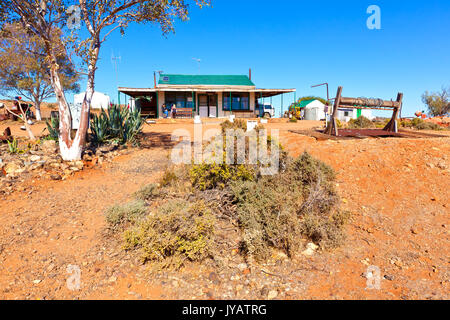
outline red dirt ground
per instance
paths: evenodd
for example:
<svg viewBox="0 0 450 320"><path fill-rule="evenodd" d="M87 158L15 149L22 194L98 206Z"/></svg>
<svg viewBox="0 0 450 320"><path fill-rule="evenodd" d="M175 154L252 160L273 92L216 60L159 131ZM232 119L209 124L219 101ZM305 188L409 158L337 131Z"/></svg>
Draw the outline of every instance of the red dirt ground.
<svg viewBox="0 0 450 320"><path fill-rule="evenodd" d="M266 285L276 289L280 299L449 299L449 265L450 133L448 138L414 139L397 138L319 141L314 138L293 133L288 130L301 130L324 125L318 122L272 123L266 127L280 130L280 139L291 155L296 156L306 151L332 166L338 173L338 189L343 199L343 207L351 212L354 217L348 227L348 238L344 246L334 251L317 253L311 257L300 256L292 261L285 260L241 272L231 269L218 274L220 281L213 281L211 266L191 266L177 273L163 273L155 277L148 275L147 267L137 263L135 258L122 251L118 242L108 236L103 211L110 205L130 199L132 193L143 185L156 181L168 164L168 155L172 145L170 135L175 129L186 129L193 135L194 125L179 121L175 123L158 124L144 127L150 142L142 149L134 149L104 167L86 170L65 181L26 181L21 190L0 199L0 299L228 299L267 298L259 294ZM69 291L66 286L68 265L80 265L82 286L81 291ZM379 267L382 278L380 290L369 290L363 275L369 265ZM218 123L213 122L204 127L217 129ZM229 278L230 270L236 275ZM230 260L230 266L238 263Z"/></svg>

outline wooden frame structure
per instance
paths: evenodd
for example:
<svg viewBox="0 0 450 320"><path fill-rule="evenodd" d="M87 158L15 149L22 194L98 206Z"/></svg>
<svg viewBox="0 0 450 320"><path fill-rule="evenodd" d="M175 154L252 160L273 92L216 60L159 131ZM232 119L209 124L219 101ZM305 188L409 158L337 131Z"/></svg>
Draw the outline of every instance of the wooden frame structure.
<svg viewBox="0 0 450 320"><path fill-rule="evenodd" d="M392 110L393 112L392 118L382 131L395 132L396 130L396 122L399 115L402 107L403 93L398 93L396 101L390 101L378 99L354 98L342 97L343 86L339 86L337 92L337 94L335 99L332 117L324 133L335 136L338 136L339 134L337 123L337 117L339 108L367 109L386 110Z"/></svg>

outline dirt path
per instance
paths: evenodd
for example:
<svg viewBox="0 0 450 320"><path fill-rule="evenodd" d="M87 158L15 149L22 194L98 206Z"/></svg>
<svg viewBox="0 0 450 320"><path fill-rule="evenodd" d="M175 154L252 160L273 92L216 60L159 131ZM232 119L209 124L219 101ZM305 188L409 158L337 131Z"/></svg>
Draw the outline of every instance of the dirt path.
<svg viewBox="0 0 450 320"><path fill-rule="evenodd" d="M111 245L105 245L105 220L103 214L104 209L113 204L126 201L129 196L144 184L154 182L165 165L167 151L163 149L144 149L116 159L117 161L105 168L81 173L66 181L50 181L30 183L24 192L14 194L6 199L0 200L0 262L0 299L56 299L137 298L127 293L135 291L137 297L144 294L149 298L159 297L160 288L148 288L143 292L136 289L128 288L129 284L139 287L139 271L127 257L118 255L121 251ZM67 289L66 281L70 276L66 269L68 265L75 265L80 267L82 274L82 290L74 292Z"/></svg>
<svg viewBox="0 0 450 320"><path fill-rule="evenodd" d="M348 227L348 239L344 246L334 251L318 253L311 257L298 256L294 261L280 255L266 265L243 270L241 257L235 256L224 262L224 267L217 269L211 265L191 266L181 272L164 272L150 277L146 268L122 251L116 239L108 238L103 212L106 207L129 199L131 194L142 185L156 181L168 162L171 125L157 127L147 149L137 150L116 159L114 163L104 168L85 171L66 181L30 181L25 190L0 199L0 299L265 299L269 296L288 299L448 299L450 272L449 266L450 248L449 215L450 183L450 138L425 139L374 139L339 141L317 141L313 138L288 132L284 125L275 124L274 128L281 128L281 142L294 157L305 151L331 165L338 173L338 188L343 200L343 207L352 213L354 219ZM70 275L66 270L68 265L78 265L81 270L81 291L69 291L65 283ZM370 265L379 269L381 280L379 289L368 290L365 273Z"/></svg>

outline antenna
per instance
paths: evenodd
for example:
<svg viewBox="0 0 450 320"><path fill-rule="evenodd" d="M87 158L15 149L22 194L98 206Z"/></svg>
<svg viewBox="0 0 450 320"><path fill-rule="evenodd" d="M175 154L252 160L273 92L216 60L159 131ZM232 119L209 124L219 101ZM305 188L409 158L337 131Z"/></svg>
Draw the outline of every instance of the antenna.
<svg viewBox="0 0 450 320"><path fill-rule="evenodd" d="M111 61L113 65L116 75L116 79L117 89L119 86L119 80L118 65L121 61L121 57L119 53L119 56L115 56L113 50L111 56ZM120 106L120 93L118 90L118 103Z"/></svg>
<svg viewBox="0 0 450 320"><path fill-rule="evenodd" d="M200 69L201 71L200 66L201 68L201 62L202 60L198 58L191 58L198 63L198 71L200 75Z"/></svg>

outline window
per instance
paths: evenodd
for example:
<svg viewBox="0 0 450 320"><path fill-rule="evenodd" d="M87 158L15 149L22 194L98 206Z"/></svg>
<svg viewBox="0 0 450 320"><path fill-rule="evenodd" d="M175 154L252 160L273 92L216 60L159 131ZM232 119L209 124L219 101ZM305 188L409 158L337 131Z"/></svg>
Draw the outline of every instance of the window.
<svg viewBox="0 0 450 320"><path fill-rule="evenodd" d="M230 94L224 92L223 95L223 110L226 111L230 111L230 104L231 106L231 111L249 110L249 93L232 93L231 96L231 103L230 100Z"/></svg>
<svg viewBox="0 0 450 320"><path fill-rule="evenodd" d="M194 109L195 106L193 97L192 93L188 92L166 92L165 98L165 102L168 107L170 107L174 104L176 105L177 109L181 109L185 108Z"/></svg>

